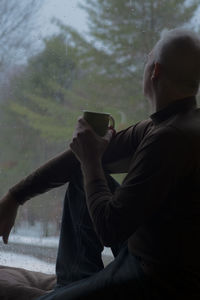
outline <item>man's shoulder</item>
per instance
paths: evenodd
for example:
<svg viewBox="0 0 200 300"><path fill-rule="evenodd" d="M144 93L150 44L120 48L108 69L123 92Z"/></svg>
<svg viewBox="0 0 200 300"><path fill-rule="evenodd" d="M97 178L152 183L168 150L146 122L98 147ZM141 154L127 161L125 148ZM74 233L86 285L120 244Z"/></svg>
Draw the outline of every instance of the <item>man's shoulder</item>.
<svg viewBox="0 0 200 300"><path fill-rule="evenodd" d="M114 142L120 140L120 142L127 141L127 139L130 140L134 139L135 141L136 137L139 141L141 138L141 137L145 135L147 131L152 125L153 124L151 119L150 118L134 123L134 124L127 127L118 131L117 132L112 141Z"/></svg>
<svg viewBox="0 0 200 300"><path fill-rule="evenodd" d="M153 125L153 122L151 118L146 118L148 119L143 119L145 120L140 121L136 124L138 128L139 129L143 129L144 130L148 128Z"/></svg>
<svg viewBox="0 0 200 300"><path fill-rule="evenodd" d="M153 126L153 122L152 122L151 118L150 118L143 120L137 123L136 124L133 128L132 127L135 138L137 135L138 139L138 140L142 140L145 135L151 130Z"/></svg>
<svg viewBox="0 0 200 300"><path fill-rule="evenodd" d="M193 140L191 139L198 140L199 142L200 136L200 109L195 109L182 114L180 114L171 119L166 125L163 129L165 131L169 131L179 135L186 139Z"/></svg>
<svg viewBox="0 0 200 300"><path fill-rule="evenodd" d="M148 130L145 136L144 137L143 141L142 141L146 148L150 144L158 146L159 145L174 145L178 143L181 144L185 143L185 137L184 135L177 127L169 125L164 125L166 126L156 126L151 128L153 129Z"/></svg>

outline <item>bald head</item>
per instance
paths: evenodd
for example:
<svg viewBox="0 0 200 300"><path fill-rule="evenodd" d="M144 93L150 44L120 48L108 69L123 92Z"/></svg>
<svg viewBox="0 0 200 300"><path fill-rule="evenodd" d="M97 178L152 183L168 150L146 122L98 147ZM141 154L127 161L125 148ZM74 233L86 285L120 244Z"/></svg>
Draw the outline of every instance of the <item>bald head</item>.
<svg viewBox="0 0 200 300"><path fill-rule="evenodd" d="M164 72L170 84L174 86L182 92L188 94L195 95L198 91L200 80L200 40L199 36L195 33L191 31L182 29L175 29L164 33L162 37L155 46L153 50L154 62L157 62L161 64Z"/></svg>

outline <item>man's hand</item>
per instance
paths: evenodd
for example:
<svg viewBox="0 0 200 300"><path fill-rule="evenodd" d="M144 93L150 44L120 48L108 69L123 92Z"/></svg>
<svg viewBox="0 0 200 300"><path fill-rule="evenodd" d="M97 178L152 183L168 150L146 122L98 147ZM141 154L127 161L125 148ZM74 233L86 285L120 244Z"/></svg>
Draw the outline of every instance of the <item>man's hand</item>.
<svg viewBox="0 0 200 300"><path fill-rule="evenodd" d="M19 205L16 200L12 197L12 195L8 193L0 200L0 236L2 236L3 240L3 242L7 245L10 232L15 222L16 216L17 216L17 212Z"/></svg>
<svg viewBox="0 0 200 300"><path fill-rule="evenodd" d="M71 150L72 150L82 165L96 161L100 161L104 152L106 149L113 135L114 131L113 129L108 129L108 130L105 136L103 137L98 136L84 118L80 117L82 118L79 118L73 135L73 139L70 145Z"/></svg>

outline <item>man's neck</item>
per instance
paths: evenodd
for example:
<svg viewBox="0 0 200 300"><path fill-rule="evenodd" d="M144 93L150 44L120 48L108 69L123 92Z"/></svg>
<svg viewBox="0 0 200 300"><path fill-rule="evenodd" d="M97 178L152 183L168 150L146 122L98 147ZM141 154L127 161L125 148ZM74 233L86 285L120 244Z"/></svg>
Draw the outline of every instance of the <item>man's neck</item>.
<svg viewBox="0 0 200 300"><path fill-rule="evenodd" d="M165 95L155 96L154 99L151 99L153 110L155 112L157 112L164 109L169 105L175 101L179 99L182 99L187 97L194 96L194 95L179 94L179 95L174 96L172 97Z"/></svg>
<svg viewBox="0 0 200 300"><path fill-rule="evenodd" d="M164 109L170 104L173 102L174 102L175 99L165 99L165 101L159 101L155 102L154 108L155 110L155 112L157 112Z"/></svg>

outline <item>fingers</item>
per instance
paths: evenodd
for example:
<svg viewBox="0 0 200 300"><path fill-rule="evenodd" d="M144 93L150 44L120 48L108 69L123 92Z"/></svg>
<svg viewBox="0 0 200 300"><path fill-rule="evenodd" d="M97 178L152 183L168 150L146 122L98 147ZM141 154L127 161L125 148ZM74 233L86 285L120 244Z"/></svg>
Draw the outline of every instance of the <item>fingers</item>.
<svg viewBox="0 0 200 300"><path fill-rule="evenodd" d="M82 117L79 117L78 119L78 123L82 124L83 125L90 126L88 122Z"/></svg>
<svg viewBox="0 0 200 300"><path fill-rule="evenodd" d="M87 133L87 134L92 132L93 134L95 133L91 126L89 124L83 117L79 117L76 125L75 130L73 134L73 138L77 138L78 135L83 133Z"/></svg>
<svg viewBox="0 0 200 300"><path fill-rule="evenodd" d="M9 235L4 236L2 237L3 239L4 244L8 244L8 239Z"/></svg>
<svg viewBox="0 0 200 300"><path fill-rule="evenodd" d="M78 125L82 128L88 128L92 129L88 122L82 117L79 117L78 120Z"/></svg>
<svg viewBox="0 0 200 300"><path fill-rule="evenodd" d="M109 142L110 142L110 141L115 134L115 130L113 128L109 128L104 137L102 138L105 140Z"/></svg>
<svg viewBox="0 0 200 300"><path fill-rule="evenodd" d="M77 137L74 136L70 144L69 145L70 148L73 152L77 149L78 145Z"/></svg>
<svg viewBox="0 0 200 300"><path fill-rule="evenodd" d="M109 130L112 130L113 134L114 137L116 135L116 131L114 127L113 126L109 126Z"/></svg>
<svg viewBox="0 0 200 300"><path fill-rule="evenodd" d="M70 145L71 150L74 152L75 152L79 144L79 142L81 143L89 141L90 142L92 138L95 142L99 140L100 138L95 132L85 119L83 117L79 117L78 120L71 144ZM107 131L104 137L103 138L104 141L109 142L116 133L115 129L111 126L110 126Z"/></svg>
<svg viewBox="0 0 200 300"><path fill-rule="evenodd" d="M8 240L10 233L11 229L8 230L4 233L2 237L4 244L8 244Z"/></svg>

